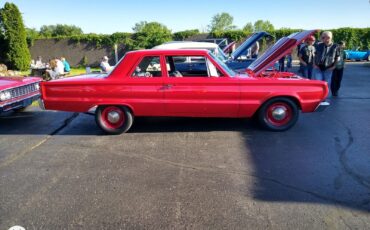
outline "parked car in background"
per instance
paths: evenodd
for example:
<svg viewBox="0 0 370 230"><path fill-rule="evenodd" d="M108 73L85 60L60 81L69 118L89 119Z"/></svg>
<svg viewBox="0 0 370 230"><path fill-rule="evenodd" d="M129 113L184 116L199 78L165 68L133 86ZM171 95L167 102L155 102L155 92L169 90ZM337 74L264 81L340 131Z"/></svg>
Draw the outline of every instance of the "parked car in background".
<svg viewBox="0 0 370 230"><path fill-rule="evenodd" d="M249 49L257 42L261 41L261 39L265 38L269 39L274 38L266 32L259 32L253 34L248 38L230 55L226 55L218 45L214 43L208 42L192 42L184 41L168 42L152 48L155 49L206 49L210 50L222 61L230 68L235 71L240 72L244 72L246 69L255 59L248 56ZM194 66L194 68L205 70L206 68L205 63L185 63L183 64L190 64Z"/></svg>
<svg viewBox="0 0 370 230"><path fill-rule="evenodd" d="M346 59L349 60L361 61L363 60L370 61L370 50L366 51L352 50L345 50L346 54Z"/></svg>
<svg viewBox="0 0 370 230"><path fill-rule="evenodd" d="M42 79L37 77L0 77L0 114L4 112L11 111L11 110L16 111L21 111L33 103L31 102L38 100L40 97L39 83L40 83Z"/></svg>
<svg viewBox="0 0 370 230"><path fill-rule="evenodd" d="M296 122L299 116L299 111L306 112L313 112L325 108L329 104L324 101L328 94L328 87L326 82L322 81L304 79L293 73L285 73L266 70L308 36L317 32L313 30L293 34L280 40L252 63L245 74L237 73L232 70L211 52L206 50L189 50L185 49L169 50L160 50L156 49L128 52L121 60L111 73L98 75L85 75L49 81L41 83L42 103L46 109L63 111L84 112L95 110L95 117L97 125L106 132L112 134L117 134L128 131L133 123L134 117L151 116L197 117L221 117L246 118L256 116L263 126L274 131L282 131L291 128ZM194 71L190 68L181 71L177 70L177 60L189 59L196 58L205 60L207 70L200 72Z"/></svg>
<svg viewBox="0 0 370 230"><path fill-rule="evenodd" d="M200 42L208 42L217 44L222 50L226 47L227 47L229 43L227 38L206 38L208 39L202 39L197 41Z"/></svg>

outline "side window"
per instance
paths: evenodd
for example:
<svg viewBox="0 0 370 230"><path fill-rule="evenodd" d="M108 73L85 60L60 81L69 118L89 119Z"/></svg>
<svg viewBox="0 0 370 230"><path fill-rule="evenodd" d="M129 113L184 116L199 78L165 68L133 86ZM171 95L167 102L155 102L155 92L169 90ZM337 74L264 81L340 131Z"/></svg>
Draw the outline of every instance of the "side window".
<svg viewBox="0 0 370 230"><path fill-rule="evenodd" d="M221 72L216 68L211 61L207 59L203 56L166 56L166 64L169 77L218 77L222 76Z"/></svg>
<svg viewBox="0 0 370 230"><path fill-rule="evenodd" d="M132 73L132 77L161 77L162 75L160 61L160 57L158 56L146 56L148 57L144 57L141 61L135 68L134 72Z"/></svg>

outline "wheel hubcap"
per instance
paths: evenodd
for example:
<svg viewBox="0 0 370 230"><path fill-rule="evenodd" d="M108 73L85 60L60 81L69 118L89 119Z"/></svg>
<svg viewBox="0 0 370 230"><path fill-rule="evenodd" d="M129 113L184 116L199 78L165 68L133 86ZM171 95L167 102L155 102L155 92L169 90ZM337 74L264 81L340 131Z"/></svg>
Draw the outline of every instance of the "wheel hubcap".
<svg viewBox="0 0 370 230"><path fill-rule="evenodd" d="M109 122L113 123L117 123L120 119L120 114L116 111L110 111L108 114L107 118Z"/></svg>
<svg viewBox="0 0 370 230"><path fill-rule="evenodd" d="M272 112L272 115L275 120L280 121L284 119L286 117L287 113L285 108L281 107L279 107L275 108Z"/></svg>

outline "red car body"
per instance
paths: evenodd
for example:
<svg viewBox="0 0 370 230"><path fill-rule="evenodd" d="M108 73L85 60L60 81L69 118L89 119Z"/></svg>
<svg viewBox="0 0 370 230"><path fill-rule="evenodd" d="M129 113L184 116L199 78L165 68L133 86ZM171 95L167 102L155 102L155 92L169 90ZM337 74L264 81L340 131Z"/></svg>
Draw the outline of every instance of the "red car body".
<svg viewBox="0 0 370 230"><path fill-rule="evenodd" d="M101 128L110 133L121 133L117 129L127 121L127 112L131 121L134 116L170 116L193 117L216 117L247 118L257 114L266 103L271 105L262 112L267 116L261 120L272 118L270 130L284 130L290 128L293 124L286 125L290 119L296 120L294 116L298 116L294 110L299 109L303 112L313 112L320 106L328 94L328 88L326 82L303 79L292 73L285 73L273 71L265 71L277 60L303 39L316 31L306 31L295 35L293 38L288 37L281 40L268 50L249 67L246 74L231 74L222 63L206 50L144 50L128 52L111 73L107 75L85 75L41 83L43 103L46 109L79 112L86 112L94 108L101 108L96 116ZM169 56L202 56L217 68L219 77L208 76L178 77L171 77L169 73L169 65L166 61ZM160 77L133 77L134 70L144 58L155 56L160 58ZM283 112L286 117L278 116L272 117ZM119 125L108 120L118 121ZM284 121L279 124L280 120Z"/></svg>
<svg viewBox="0 0 370 230"><path fill-rule="evenodd" d="M40 97L39 82L41 82L41 79L36 77L0 77L0 113L12 110L19 110L23 109L32 104L32 102L39 99Z"/></svg>

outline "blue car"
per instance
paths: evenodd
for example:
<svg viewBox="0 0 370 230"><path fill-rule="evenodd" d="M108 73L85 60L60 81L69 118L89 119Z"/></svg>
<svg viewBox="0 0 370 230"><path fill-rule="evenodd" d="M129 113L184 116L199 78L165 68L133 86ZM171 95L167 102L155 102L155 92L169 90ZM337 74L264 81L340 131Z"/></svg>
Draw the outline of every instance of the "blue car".
<svg viewBox="0 0 370 230"><path fill-rule="evenodd" d="M370 61L370 50L366 51L350 50L345 50L346 54L346 59L349 60L354 60L359 61L363 60Z"/></svg>

